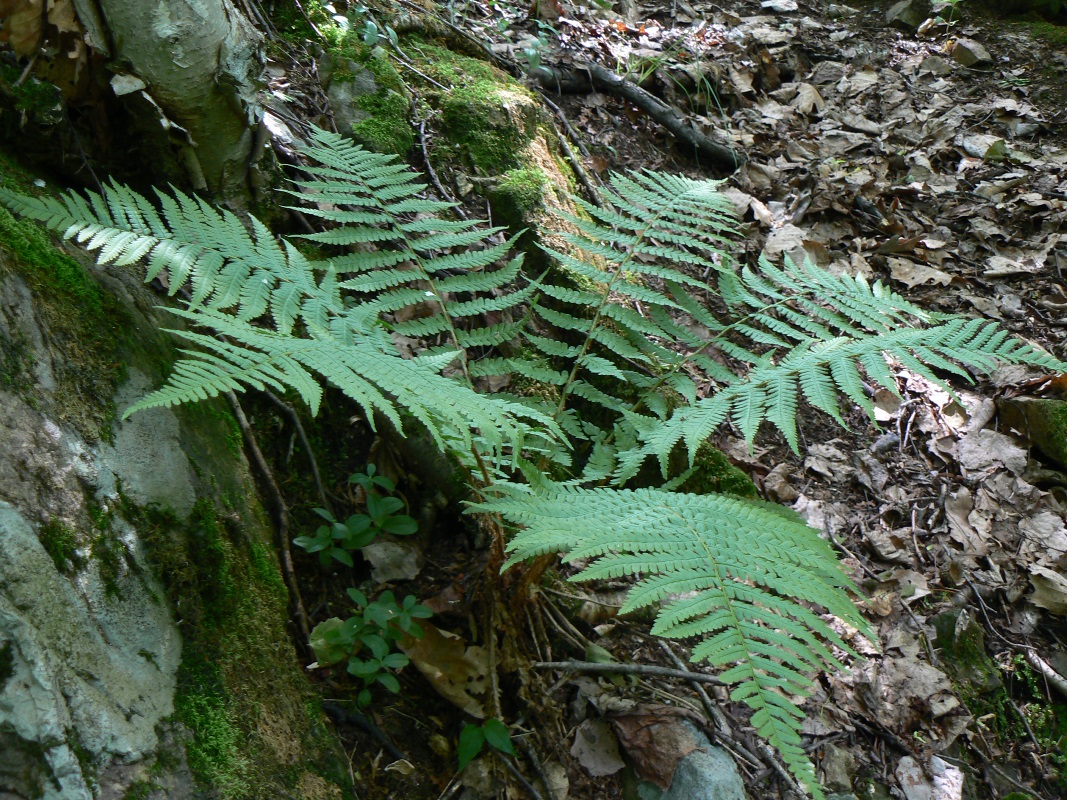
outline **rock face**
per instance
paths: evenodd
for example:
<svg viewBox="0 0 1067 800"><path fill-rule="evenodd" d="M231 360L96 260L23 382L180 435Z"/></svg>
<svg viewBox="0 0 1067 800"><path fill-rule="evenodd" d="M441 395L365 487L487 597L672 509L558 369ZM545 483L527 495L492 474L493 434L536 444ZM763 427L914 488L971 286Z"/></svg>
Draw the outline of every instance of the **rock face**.
<svg viewBox="0 0 1067 800"><path fill-rule="evenodd" d="M158 383L174 353L147 309L156 304L136 278L93 274L67 256L59 260L44 234L16 222L16 233L39 237L36 250L14 235L0 236L0 798L75 800L138 798L246 797L341 797L340 784L320 777L331 772L331 746L319 717L307 710L311 696L286 631L287 597L271 550L272 535L253 489L224 408L152 409L120 422L116 414ZM105 333L98 343L87 341L93 331Z"/></svg>

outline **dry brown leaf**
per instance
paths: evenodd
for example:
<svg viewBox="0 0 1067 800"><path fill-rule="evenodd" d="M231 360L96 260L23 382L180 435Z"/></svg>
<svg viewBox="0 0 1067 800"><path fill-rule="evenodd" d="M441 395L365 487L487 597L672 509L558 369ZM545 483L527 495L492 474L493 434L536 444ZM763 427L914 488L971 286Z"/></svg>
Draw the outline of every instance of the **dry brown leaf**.
<svg viewBox="0 0 1067 800"><path fill-rule="evenodd" d="M482 699L485 695L489 665L486 651L481 646L468 646L463 638L424 622L418 622L425 635L420 639L406 637L399 642L399 647L439 693L459 708L479 719L485 719L486 713Z"/></svg>
<svg viewBox="0 0 1067 800"><path fill-rule="evenodd" d="M699 745L681 721L689 716L683 710L670 706L655 704L637 705L632 711L612 713L609 717L623 747L634 763L635 770L640 778L653 783L665 790L670 787L678 763L688 754L699 749Z"/></svg>
<svg viewBox="0 0 1067 800"><path fill-rule="evenodd" d="M34 55L42 42L43 22L43 0L0 0L0 17L3 21L3 27L0 31L0 42L6 42L19 58Z"/></svg>

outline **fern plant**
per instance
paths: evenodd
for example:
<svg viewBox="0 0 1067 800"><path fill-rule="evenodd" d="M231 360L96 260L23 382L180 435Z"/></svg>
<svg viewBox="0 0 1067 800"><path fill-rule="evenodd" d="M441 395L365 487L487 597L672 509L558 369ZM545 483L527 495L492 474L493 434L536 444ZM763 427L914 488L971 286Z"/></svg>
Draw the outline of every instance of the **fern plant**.
<svg viewBox="0 0 1067 800"><path fill-rule="evenodd" d="M311 163L289 191L326 229L304 236L315 245L343 248L336 257L313 261L252 218L248 223L179 192L158 194L158 205L122 186L110 185L100 194L29 197L0 189L0 201L97 251L100 263L147 263L146 280L162 276L185 303L173 312L195 327L175 332L193 344L164 386L125 412L262 386L294 389L315 412L321 400L321 379L338 387L373 421L378 414L400 427L412 419L475 467L480 499L471 508L514 524L509 564L556 551L584 564L573 579L634 578L625 608L658 607L654 633L678 638L701 637L692 657L721 669L735 699L753 709L752 723L814 796L823 796L801 745L799 701L808 695L814 673L840 668L851 651L825 616L829 614L873 636L848 596L855 592L827 545L789 510L753 500L670 491L680 476L657 488L623 489L650 459L658 460L665 476L679 446L691 455L721 424L733 423L750 443L767 421L798 449L797 416L801 399L839 420L841 396L870 412L869 383L897 392L893 370L901 366L939 383L939 373L964 377L1000 363L1027 363L1062 372L1067 365L998 329L995 323L927 313L878 283L829 274L810 263L737 267L726 252L732 221L716 183L653 173L614 176L612 208L598 208L575 198L580 214L563 217L553 277L530 280L500 230L444 217L450 206L424 198L417 174L388 157L369 153L335 135L317 131L303 152ZM497 375L539 384L539 391L513 396L476 391ZM418 339L421 355L404 358L402 346Z"/></svg>

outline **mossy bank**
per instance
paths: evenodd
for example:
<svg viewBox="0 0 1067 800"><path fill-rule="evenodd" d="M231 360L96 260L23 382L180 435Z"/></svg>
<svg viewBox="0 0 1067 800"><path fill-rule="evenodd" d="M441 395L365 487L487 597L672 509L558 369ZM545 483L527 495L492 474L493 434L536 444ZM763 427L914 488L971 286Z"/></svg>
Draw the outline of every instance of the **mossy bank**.
<svg viewBox="0 0 1067 800"><path fill-rule="evenodd" d="M177 355L172 340L159 329L175 322L156 308L163 300L143 287L137 274L99 270L72 249L64 253L44 230L0 212L0 438L0 656L0 751L13 756L9 787L21 797L89 800L100 793L123 798L344 798L352 788L287 627L289 599L275 556L273 524L260 505L231 412L221 400L172 411L158 408L121 419L122 409L159 384ZM0 157L5 184L48 190Z"/></svg>

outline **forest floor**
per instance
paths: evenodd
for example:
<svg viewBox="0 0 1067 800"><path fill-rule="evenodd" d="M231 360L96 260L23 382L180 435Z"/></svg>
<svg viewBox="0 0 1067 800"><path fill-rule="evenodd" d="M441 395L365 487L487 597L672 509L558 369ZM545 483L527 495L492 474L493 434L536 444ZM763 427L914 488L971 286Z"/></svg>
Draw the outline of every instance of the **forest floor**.
<svg viewBox="0 0 1067 800"><path fill-rule="evenodd" d="M1067 27L982 15L965 2L941 11L956 24L934 26L921 35L885 24L888 3L853 5L788 0L642 3L619 14L542 0L532 9L476 0L456 0L440 12L513 64L565 66L590 59L619 72L688 114L748 160L730 175L708 168L630 103L603 91L550 97L588 152L582 161L594 181L614 170L649 168L722 179L743 223L740 258L806 256L824 266L879 280L933 311L975 313L999 319L1004 326L1067 359L1067 241ZM828 790L857 798L960 798L934 774L964 774L962 797L1003 798L1014 792L1046 800L1067 795L1067 648L1067 585L1058 574L1067 560L1067 467L1031 414L1032 397L1057 398L1067 387L1012 369L948 392L900 368L903 401L880 391L872 396L877 425L856 409L845 432L812 412L805 417L799 455L766 430L751 453L740 436L722 435L715 442L771 499L791 505L828 536L868 599L865 610L882 643L848 673L824 677L807 705L806 745ZM704 718L701 699L687 682L536 673L528 661L589 657L591 644L626 662L677 666L648 633L648 623L612 616L619 588L547 583L536 616L527 613L516 645L477 633L494 628L493 612L475 604L486 553L468 545L458 526L436 532L419 579L397 590L414 592L438 614L435 623L484 646L500 665L499 687L515 738L533 744L536 758L520 748L516 764L546 797L592 800L623 796L624 771L603 774L615 743L572 749L575 728L611 694L638 701L649 720L665 702ZM530 793L493 760L456 782L454 744L462 715L418 673L408 668L399 694L377 696L368 718L405 756L400 760L349 716L338 716L361 798L524 797ZM791 791L761 752L740 708L712 692L733 736L718 736L737 758L751 796L788 797ZM438 644L453 659L441 684L489 680L477 665L486 652L457 640ZM343 579L314 573L307 592L314 622L341 611L324 598L343 596ZM320 675L325 698L351 697L344 677ZM647 757L636 744L627 755L637 761Z"/></svg>

